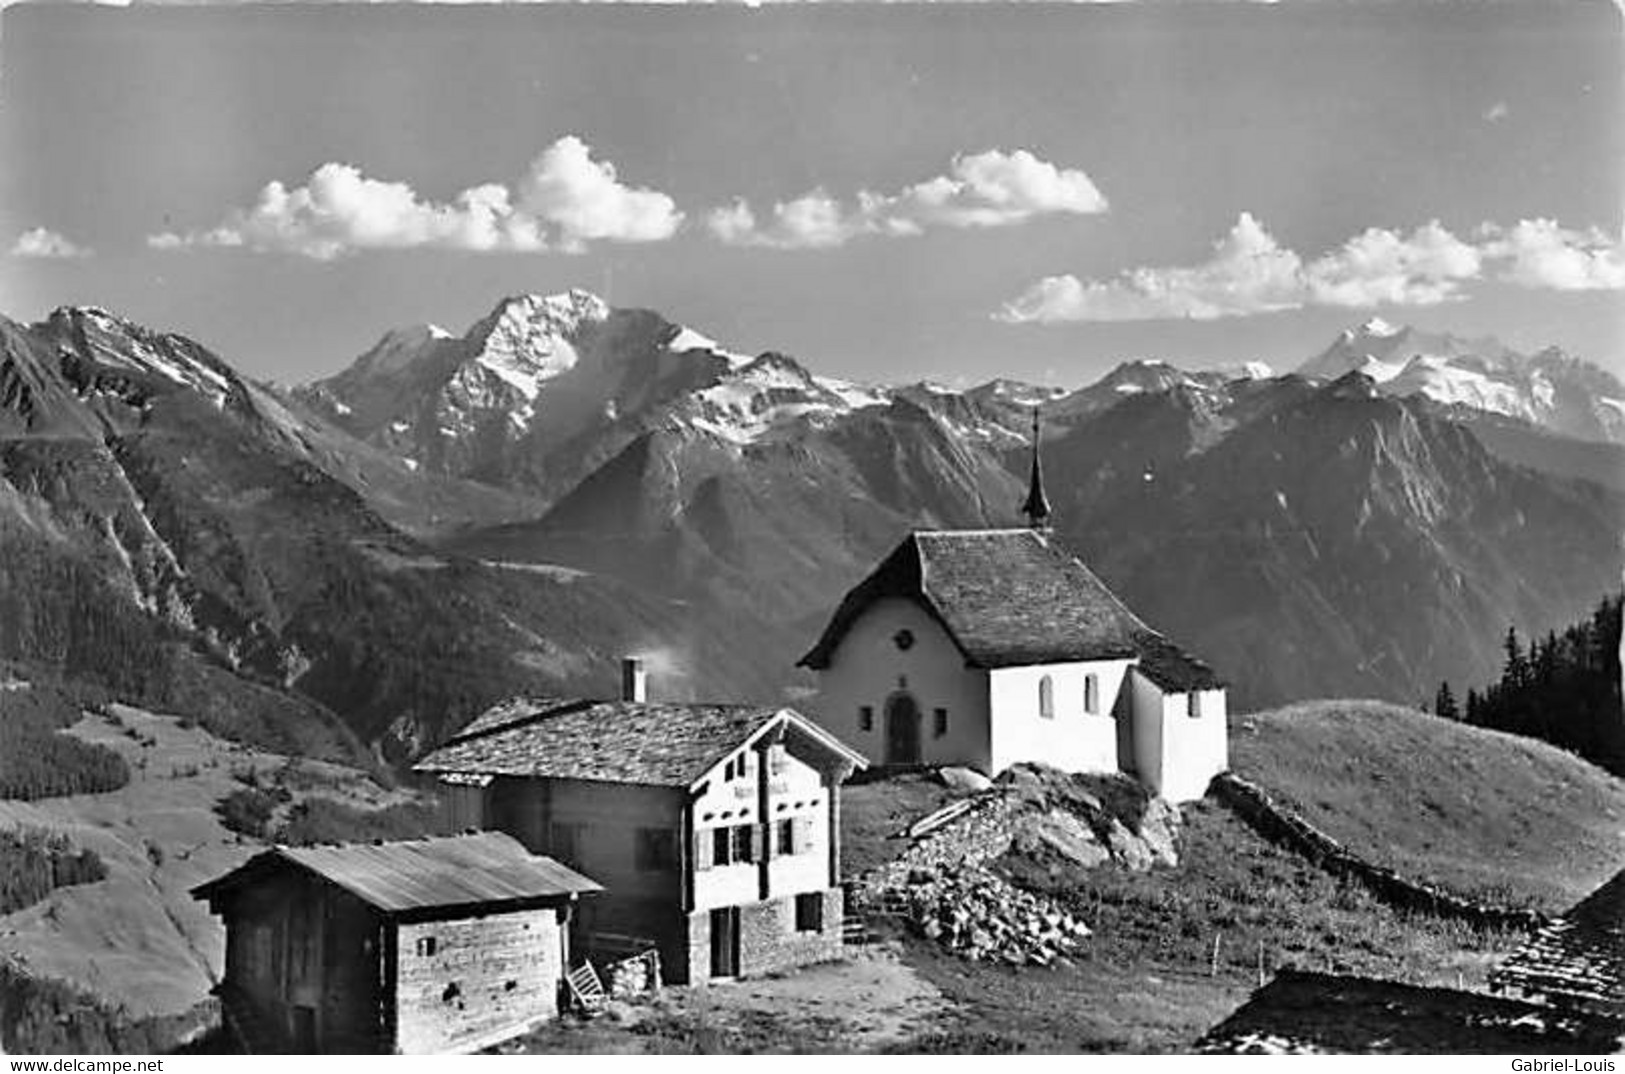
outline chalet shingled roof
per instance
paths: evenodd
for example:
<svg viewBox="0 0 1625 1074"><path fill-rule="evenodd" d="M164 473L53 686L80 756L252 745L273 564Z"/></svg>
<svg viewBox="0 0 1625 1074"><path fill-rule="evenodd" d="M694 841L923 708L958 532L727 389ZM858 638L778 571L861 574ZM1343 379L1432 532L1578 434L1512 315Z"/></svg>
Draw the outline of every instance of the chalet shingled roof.
<svg viewBox="0 0 1625 1074"><path fill-rule="evenodd" d="M1625 1019L1625 869L1621 871L1562 916L1543 927L1490 974L1490 984L1498 990L1515 989L1525 995L1541 997L1556 1005L1597 1012Z"/></svg>
<svg viewBox="0 0 1625 1074"><path fill-rule="evenodd" d="M917 531L909 535L870 575L845 595L815 646L799 663L814 669L828 668L835 649L853 624L873 602L889 597L913 600L942 625L972 667L992 668L1095 659L1138 658L1147 676L1167 690L1209 689L1223 685L1214 672L1137 618L1086 565L1060 547L1049 532L1026 528L948 531Z"/></svg>
<svg viewBox="0 0 1625 1074"><path fill-rule="evenodd" d="M552 698L514 698L494 706L416 764L415 770L434 773L465 773L567 779L687 788L727 757L780 720L845 763L865 767L864 757L791 709L763 706L610 701Z"/></svg>
<svg viewBox="0 0 1625 1074"><path fill-rule="evenodd" d="M496 831L382 843L300 847L278 846L260 853L235 870L193 889L193 897L211 901L278 868L297 868L327 880L389 915L452 907L492 907L500 905L545 903L603 890L599 884L548 857L532 854L513 837Z"/></svg>

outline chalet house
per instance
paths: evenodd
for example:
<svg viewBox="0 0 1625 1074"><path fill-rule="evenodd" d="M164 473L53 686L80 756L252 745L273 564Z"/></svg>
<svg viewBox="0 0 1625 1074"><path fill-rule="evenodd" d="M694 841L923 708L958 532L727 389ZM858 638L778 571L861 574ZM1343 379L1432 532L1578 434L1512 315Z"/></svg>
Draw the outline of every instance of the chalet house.
<svg viewBox="0 0 1625 1074"><path fill-rule="evenodd" d="M508 831L535 852L546 853L603 881L608 892L583 911L576 932L589 957L606 938L643 937L659 952L665 981L676 983L752 974L839 957L843 914L839 846L840 785L865 759L819 726L789 708L653 703L646 700L641 666L628 662L621 701L515 699L491 708L415 767L440 776L456 823Z"/></svg>
<svg viewBox="0 0 1625 1074"><path fill-rule="evenodd" d="M816 644L799 663L818 672L819 692L811 713L826 729L856 744L871 760L890 765L966 765L992 775L1017 762L1042 762L1070 771L1127 771L1169 801L1200 798L1212 776L1227 768L1226 690L1213 670L1140 621L1084 564L1061 548L1045 527L1049 512L1035 449L1025 528L913 532L872 573L844 596Z"/></svg>
<svg viewBox="0 0 1625 1074"><path fill-rule="evenodd" d="M499 832L368 845L277 847L260 853L235 870L194 889L193 894L225 919L227 941L224 978L218 988L228 1026L251 1051L310 1053L432 1053L473 1051L516 1035L557 1014L563 969L569 964L568 919L579 895L601 891L596 883L556 862L530 853L516 840Z"/></svg>

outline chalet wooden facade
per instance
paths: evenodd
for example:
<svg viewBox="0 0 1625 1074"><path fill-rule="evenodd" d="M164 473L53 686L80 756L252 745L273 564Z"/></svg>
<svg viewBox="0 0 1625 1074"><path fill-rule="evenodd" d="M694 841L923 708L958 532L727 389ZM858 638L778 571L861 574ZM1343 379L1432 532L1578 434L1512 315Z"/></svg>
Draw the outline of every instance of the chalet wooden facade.
<svg viewBox="0 0 1625 1074"><path fill-rule="evenodd" d="M606 893L585 908L576 926L579 944L591 952L605 936L644 937L659 951L665 981L674 983L748 975L840 956L843 914L839 840L840 784L864 762L862 756L795 711L781 708L651 703L643 699L641 674L633 671L622 701L515 699L488 711L415 766L441 778L455 823L497 829L604 882Z"/></svg>
<svg viewBox="0 0 1625 1074"><path fill-rule="evenodd" d="M552 860L529 853L517 840L499 833L366 845L272 848L192 892L225 920L227 939L224 977L218 988L228 1026L252 1052L429 1054L478 1050L524 1031L557 1014L561 979L570 961L568 925L578 896L600 891L598 884Z"/></svg>

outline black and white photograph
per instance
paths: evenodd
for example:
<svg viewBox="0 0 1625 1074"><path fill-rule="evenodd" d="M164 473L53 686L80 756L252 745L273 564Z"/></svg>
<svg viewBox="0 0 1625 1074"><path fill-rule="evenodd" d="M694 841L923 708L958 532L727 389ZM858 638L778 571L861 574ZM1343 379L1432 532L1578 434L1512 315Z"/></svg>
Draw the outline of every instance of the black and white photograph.
<svg viewBox="0 0 1625 1074"><path fill-rule="evenodd" d="M1625 8L1606 0L1131 0L1112 2L354 3L14 0L0 9L0 1053L16 1072L67 1056L141 1063L71 1069L192 1073L249 1055L1478 1055L1486 1070L1609 1074L1625 1051Z"/></svg>

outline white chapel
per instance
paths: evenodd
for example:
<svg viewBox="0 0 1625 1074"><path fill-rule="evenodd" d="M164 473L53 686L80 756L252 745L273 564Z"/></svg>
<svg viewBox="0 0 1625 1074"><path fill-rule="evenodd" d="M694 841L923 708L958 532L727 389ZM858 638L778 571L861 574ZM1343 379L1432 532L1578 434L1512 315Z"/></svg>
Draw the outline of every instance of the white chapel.
<svg viewBox="0 0 1625 1074"><path fill-rule="evenodd" d="M799 663L818 672L819 692L811 713L825 728L863 751L872 762L889 765L965 765L992 775L1019 761L1041 762L1069 771L1123 771L1171 802L1200 798L1212 777L1228 767L1226 689L1214 671L1141 621L1083 563L1057 545L1047 526L1050 510L1043 490L1035 415L1033 461L1024 528L911 532L872 573L844 596L818 641Z"/></svg>

